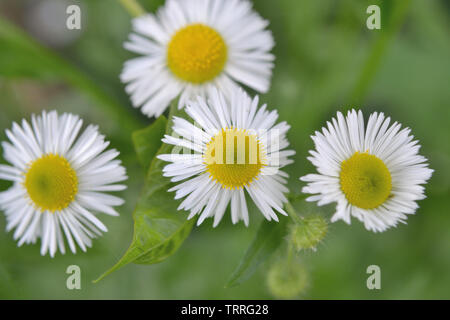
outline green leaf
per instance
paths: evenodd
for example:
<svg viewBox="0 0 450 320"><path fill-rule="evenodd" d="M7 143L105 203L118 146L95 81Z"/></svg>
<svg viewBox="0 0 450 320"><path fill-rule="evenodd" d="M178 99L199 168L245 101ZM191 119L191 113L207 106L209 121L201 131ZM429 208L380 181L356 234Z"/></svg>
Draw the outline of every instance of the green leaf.
<svg viewBox="0 0 450 320"><path fill-rule="evenodd" d="M74 65L62 58L56 53L41 45L19 28L0 16L0 77L15 78L32 78L49 81L63 81L72 86L77 88L91 98L97 105L105 110L117 124L127 131L131 132L141 127L141 121L129 111L129 106L123 106L113 97L109 95L96 83L87 75Z"/></svg>
<svg viewBox="0 0 450 320"><path fill-rule="evenodd" d="M287 226L288 217L283 217L278 223L265 220L261 223L256 235L236 270L232 274L225 286L226 288L238 286L249 278L257 269L265 261L280 247L283 242L283 239L287 232Z"/></svg>
<svg viewBox="0 0 450 320"><path fill-rule="evenodd" d="M164 116L160 116L153 124L144 129L139 130L134 132L132 136L133 141L136 153L139 161L142 166L147 173L153 159L157 153L161 145L161 138L165 131L167 124L167 120Z"/></svg>
<svg viewBox="0 0 450 320"><path fill-rule="evenodd" d="M168 178L162 176L162 169L167 163L155 157L151 163L145 187L133 215L134 221L134 234L132 242L129 248L119 262L93 282L98 282L106 276L111 273L130 263L143 264L153 264L161 262L173 254L181 245L190 233L195 220L187 220L187 212L176 210L180 202L173 199L174 195L167 191L172 185ZM172 116L176 109L176 100L171 107L171 113L166 130L167 133L171 129L172 123ZM161 154L170 153L172 149L170 145L163 144L157 154ZM147 145L145 153L147 157L151 152L151 147ZM147 139L148 144L153 142ZM138 149L143 150L142 146Z"/></svg>
<svg viewBox="0 0 450 320"><path fill-rule="evenodd" d="M157 10L158 9L164 5L165 1L163 0L142 0L141 2L144 7L148 12L153 12L154 14Z"/></svg>

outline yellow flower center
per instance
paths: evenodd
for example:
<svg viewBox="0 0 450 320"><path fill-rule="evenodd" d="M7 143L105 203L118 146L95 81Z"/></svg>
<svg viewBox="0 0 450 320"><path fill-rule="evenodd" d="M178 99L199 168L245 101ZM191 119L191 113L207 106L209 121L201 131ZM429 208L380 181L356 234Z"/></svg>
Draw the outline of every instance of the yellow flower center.
<svg viewBox="0 0 450 320"><path fill-rule="evenodd" d="M375 156L367 153L362 153L356 152L352 157L342 162L340 176L340 180L341 188L349 202L354 206L365 209L373 209L379 206L386 201L390 194L392 188L391 179L391 175L388 169L382 160Z"/></svg>
<svg viewBox="0 0 450 320"><path fill-rule="evenodd" d="M78 191L78 180L75 172L67 160L59 155L52 154L48 154L32 162L26 174L24 184L29 196L35 205L42 211L49 211L53 212L64 209L73 201Z"/></svg>
<svg viewBox="0 0 450 320"><path fill-rule="evenodd" d="M251 134L245 130L232 129L224 129L213 137L207 146L207 150L203 157L207 167L207 171L212 179L221 184L223 188L234 189L238 189L250 184L260 173L261 169L264 165L264 158L260 143L255 135Z"/></svg>
<svg viewBox="0 0 450 320"><path fill-rule="evenodd" d="M168 46L167 59L170 70L179 78L188 82L195 83L202 83L213 79L221 73L227 60L227 47L221 35L212 28L202 24L193 24L179 30L172 38Z"/></svg>

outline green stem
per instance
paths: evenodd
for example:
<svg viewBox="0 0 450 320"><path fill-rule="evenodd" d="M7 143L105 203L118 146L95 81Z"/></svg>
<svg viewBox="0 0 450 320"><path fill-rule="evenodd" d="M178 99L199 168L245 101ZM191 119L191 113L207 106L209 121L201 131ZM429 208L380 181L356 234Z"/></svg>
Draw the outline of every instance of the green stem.
<svg viewBox="0 0 450 320"><path fill-rule="evenodd" d="M358 78L350 99L352 103L350 107L360 104L367 92L372 82L381 63L383 57L391 40L395 35L401 26L403 22L410 4L410 0L406 0L402 1L398 1L392 4L394 6L385 27L383 26L377 39L370 51L370 53L362 68L362 70Z"/></svg>
<svg viewBox="0 0 450 320"><path fill-rule="evenodd" d="M289 241L287 248L287 260L289 265L291 265L291 264L296 252L295 251L294 246L292 241Z"/></svg>
<svg viewBox="0 0 450 320"><path fill-rule="evenodd" d="M288 214L294 222L298 224L302 224L303 223L302 218L297 213L295 209L290 202L288 202L285 204L285 208Z"/></svg>
<svg viewBox="0 0 450 320"><path fill-rule="evenodd" d="M293 194L291 193L287 195L287 197L289 202L294 203L298 201L302 201L306 199L309 196L307 195L302 193L300 194Z"/></svg>
<svg viewBox="0 0 450 320"><path fill-rule="evenodd" d="M119 0L119 1L124 8L128 11L131 16L136 17L140 16L146 13L145 12L145 11L141 5L135 0Z"/></svg>

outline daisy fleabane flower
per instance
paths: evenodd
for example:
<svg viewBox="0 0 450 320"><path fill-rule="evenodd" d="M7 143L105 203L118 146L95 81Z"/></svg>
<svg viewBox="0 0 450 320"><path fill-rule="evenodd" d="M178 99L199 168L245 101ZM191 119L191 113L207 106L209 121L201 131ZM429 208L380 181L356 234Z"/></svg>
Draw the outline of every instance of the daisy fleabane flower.
<svg viewBox="0 0 450 320"><path fill-rule="evenodd" d="M120 153L113 149L105 151L109 144L99 132L96 126L90 125L80 134L83 121L78 116L65 113L59 116L56 111L44 112L40 115L31 117L31 125L24 119L21 126L14 122L11 130L6 131L9 142L2 142L4 158L11 165L0 165L0 179L13 181L12 188L0 193L0 210L4 211L7 220L6 231L15 229L13 237L18 241L18 246L35 242L41 238L41 255L49 254L53 257L58 249L63 255L65 251L65 238L72 252L76 252L76 243L84 251L91 246L91 240L107 230L104 224L96 217L96 213L103 213L114 216L119 215L113 206L123 205L123 199L105 193L124 190L126 186L118 183L127 179L126 173L119 160L114 160Z"/></svg>
<svg viewBox="0 0 450 320"><path fill-rule="evenodd" d="M351 216L355 217L362 221L366 229L376 232L381 232L390 227L396 226L398 222L406 223L407 214L414 214L418 206L416 201L425 198L423 186L432 175L433 170L428 168L427 159L418 154L420 146L410 133L410 128L401 128L401 124L396 122L391 125L391 119L382 113L371 113L366 128L362 112L353 110L348 112L346 117L341 113L337 112L337 118L333 118L321 132L316 132L312 138L315 144L315 150L309 151L311 155L308 159L316 166L318 174L308 174L300 179L309 183L303 189L304 193L314 194L307 201L318 201L318 205L325 205L333 202L337 203L336 211L331 220L335 221L341 219L350 224Z"/></svg>
<svg viewBox="0 0 450 320"><path fill-rule="evenodd" d="M208 217L214 217L213 227L217 226L224 214L229 203L231 203L231 219L233 223L243 220L246 226L250 223L246 199L246 192L267 220L279 221L276 212L286 215L283 206L287 200L284 194L289 191L285 186L288 175L280 169L293 161L288 158L296 152L286 149L289 145L286 136L289 126L286 122L275 124L278 117L277 111L267 111L265 105L258 109L258 96L252 99L240 88L231 95L231 101L227 102L220 92L213 90L208 100L200 96L194 101L190 101L185 108L187 114L195 121L195 125L185 119L174 117L173 134L164 136L163 142L177 146L172 153L157 156L162 160L172 162L163 168L163 175L178 183L169 192L176 191L175 199L185 198L177 209L191 211L188 220L199 214L198 226ZM183 153L175 152L182 147Z"/></svg>
<svg viewBox="0 0 450 320"><path fill-rule="evenodd" d="M133 32L125 44L125 48L142 56L130 60L125 63L121 78L122 82L127 83L126 90L130 95L133 106L140 107L142 112L150 117L161 115L173 99L179 96L178 108L183 107L187 101L199 95L205 96L214 88L218 88L227 98L239 83L263 93L269 89L274 57L269 51L275 46L271 32L265 29L269 23L253 11L251 2L247 0L167 0L164 6L158 10L157 14L147 14L133 20Z"/></svg>

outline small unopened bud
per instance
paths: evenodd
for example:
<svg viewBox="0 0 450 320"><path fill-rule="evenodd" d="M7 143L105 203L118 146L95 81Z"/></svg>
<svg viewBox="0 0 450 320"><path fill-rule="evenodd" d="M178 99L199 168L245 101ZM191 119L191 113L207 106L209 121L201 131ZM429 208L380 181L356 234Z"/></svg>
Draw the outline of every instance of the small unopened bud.
<svg viewBox="0 0 450 320"><path fill-rule="evenodd" d="M292 261L285 259L275 262L270 269L267 276L267 284L270 292L275 298L282 299L292 299L297 297L305 292L308 286L309 278L308 272L304 266L299 260L294 258Z"/></svg>
<svg viewBox="0 0 450 320"><path fill-rule="evenodd" d="M325 219L318 215L312 215L304 218L298 223L292 225L290 232L290 238L295 248L299 251L303 249L311 249L315 250L317 246L324 238L326 234L328 229L328 225Z"/></svg>

